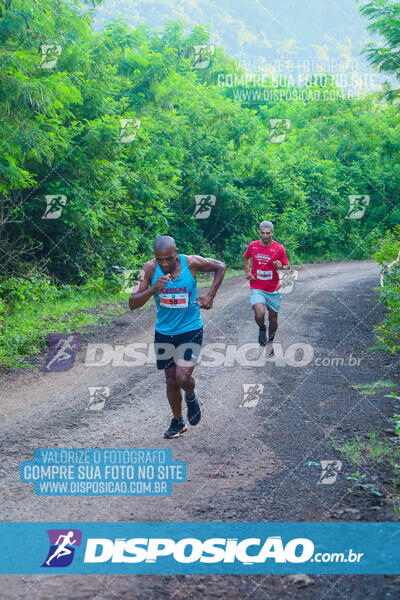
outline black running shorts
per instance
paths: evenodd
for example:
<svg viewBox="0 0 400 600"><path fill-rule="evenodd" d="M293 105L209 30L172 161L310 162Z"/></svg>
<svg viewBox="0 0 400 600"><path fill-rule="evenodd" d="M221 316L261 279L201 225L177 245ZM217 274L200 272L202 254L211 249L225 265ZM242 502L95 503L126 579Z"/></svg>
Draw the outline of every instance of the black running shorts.
<svg viewBox="0 0 400 600"><path fill-rule="evenodd" d="M176 366L178 358L189 361L195 364L199 356L203 339L203 326L199 329L175 335L166 335L155 331L154 344L157 366L159 370L170 368Z"/></svg>

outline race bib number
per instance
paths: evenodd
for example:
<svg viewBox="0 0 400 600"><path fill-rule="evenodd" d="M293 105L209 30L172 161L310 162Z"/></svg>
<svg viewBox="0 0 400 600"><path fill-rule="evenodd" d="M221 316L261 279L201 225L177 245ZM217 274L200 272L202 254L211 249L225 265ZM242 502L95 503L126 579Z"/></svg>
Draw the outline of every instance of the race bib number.
<svg viewBox="0 0 400 600"><path fill-rule="evenodd" d="M257 270L257 279L262 280L271 280L273 275L273 272L271 271L267 271Z"/></svg>
<svg viewBox="0 0 400 600"><path fill-rule="evenodd" d="M188 307L188 293L174 294L165 294L159 294L160 306L166 308L171 308L180 309Z"/></svg>

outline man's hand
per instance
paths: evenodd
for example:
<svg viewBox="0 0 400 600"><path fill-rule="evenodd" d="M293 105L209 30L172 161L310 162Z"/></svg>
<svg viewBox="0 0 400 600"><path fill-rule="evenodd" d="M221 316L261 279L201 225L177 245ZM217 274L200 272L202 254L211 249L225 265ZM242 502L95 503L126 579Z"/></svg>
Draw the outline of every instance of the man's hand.
<svg viewBox="0 0 400 600"><path fill-rule="evenodd" d="M280 260L275 260L277 261L273 261L273 264L276 269L278 269L282 268L282 264Z"/></svg>
<svg viewBox="0 0 400 600"><path fill-rule="evenodd" d="M201 309L202 308L203 308L207 310L211 309L213 305L213 297L207 294L198 297L200 298L193 303L199 303Z"/></svg>
<svg viewBox="0 0 400 600"><path fill-rule="evenodd" d="M156 292L162 290L166 285L169 280L171 280L171 278L170 274L166 274L168 275L161 276L157 279L153 286L154 291Z"/></svg>
<svg viewBox="0 0 400 600"><path fill-rule="evenodd" d="M246 279L249 280L254 280L256 279L252 273L250 272L246 274Z"/></svg>
<svg viewBox="0 0 400 600"><path fill-rule="evenodd" d="M197 302L201 306L199 307L207 310L212 308L214 298L224 277L226 270L226 265L222 262L215 259L202 257L198 255L189 256L188 265L194 278L198 272L205 273L214 272L214 278L211 286L207 293L202 296L199 296Z"/></svg>

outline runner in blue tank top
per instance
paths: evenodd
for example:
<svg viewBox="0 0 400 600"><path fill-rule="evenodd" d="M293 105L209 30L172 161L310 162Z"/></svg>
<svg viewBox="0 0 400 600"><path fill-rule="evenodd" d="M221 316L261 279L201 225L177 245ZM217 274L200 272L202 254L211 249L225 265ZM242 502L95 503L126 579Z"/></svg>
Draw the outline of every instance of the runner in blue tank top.
<svg viewBox="0 0 400 600"><path fill-rule="evenodd" d="M173 415L170 426L164 435L168 438L177 438L188 429L182 415L182 389L187 407L187 415L190 425L195 425L201 420L201 411L195 389L195 381L192 374L202 346L203 332L200 308L212 309L213 300L225 274L226 265L221 261L196 255L190 256L179 254L174 239L169 236L160 236L155 240L154 247L155 258L144 264L138 284L134 289L129 301L131 311L144 305L153 294L157 310L154 344L158 370L165 370L167 396ZM197 287L196 276L198 272L214 272L214 280L208 292L202 296L197 297Z"/></svg>

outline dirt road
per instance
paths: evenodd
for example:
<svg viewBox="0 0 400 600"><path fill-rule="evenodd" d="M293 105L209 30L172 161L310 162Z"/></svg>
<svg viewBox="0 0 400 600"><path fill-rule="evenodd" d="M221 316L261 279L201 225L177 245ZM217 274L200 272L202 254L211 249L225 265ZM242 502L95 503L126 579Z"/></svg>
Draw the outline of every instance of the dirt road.
<svg viewBox="0 0 400 600"><path fill-rule="evenodd" d="M104 343L121 345L152 342L155 314L152 306L121 316L108 327L99 327L84 336L84 344L71 370L64 373L44 373L38 368L2 374L0 386L1 491L0 500L2 521L307 521L354 520L354 514L345 509L356 506L348 499L346 475L352 470L345 462L334 485L318 485L321 469L306 463L343 458L332 446L333 438L339 442L383 424L391 409L391 401L381 395L362 396L351 385L395 378L397 365L378 352L366 352L374 341L372 326L382 318L382 307L377 304L378 267L371 262L318 264L302 268L292 292L283 295L277 339L284 353L291 347L292 364L280 364L267 359L261 367L227 358L221 366L197 366L197 390L205 412L201 423L177 440L164 440L162 435L170 420L162 375L152 366L87 366L87 344ZM39 576L0 576L1 597L41 599L54 598L195 598L322 598L326 599L394 598L400 594L400 585L393 576L312 576L313 583L303 589L284 576ZM35 497L32 484L19 482L20 460L33 460L34 449L49 448L172 448L174 459L187 462L187 483L176 484L170 497ZM235 350L258 339L249 302L247 281L238 276L224 282L212 311L203 311L206 344L225 343ZM373 501L362 505L356 518L368 521L392 519L389 510ZM111 394L102 411L87 410L90 386L108 386ZM314 354L306 366L294 366L293 361L301 362L301 351L294 355L293 344L307 344ZM257 383L258 397L246 407L243 386ZM249 348L248 361L259 358L259 350Z"/></svg>

